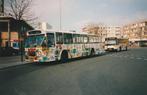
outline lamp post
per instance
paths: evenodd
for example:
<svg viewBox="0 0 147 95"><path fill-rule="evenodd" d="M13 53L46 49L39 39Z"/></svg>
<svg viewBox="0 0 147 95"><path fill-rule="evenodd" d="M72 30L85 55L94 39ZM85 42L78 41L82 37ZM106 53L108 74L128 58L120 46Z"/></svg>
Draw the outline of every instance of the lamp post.
<svg viewBox="0 0 147 95"><path fill-rule="evenodd" d="M21 60L22 63L23 61L23 47L22 34L22 30L21 29L22 25L22 21L20 20L17 21L18 27L17 26L18 30L19 36L20 50Z"/></svg>
<svg viewBox="0 0 147 95"><path fill-rule="evenodd" d="M10 43L11 38L10 25L10 21L8 21L8 47L11 47L11 41Z"/></svg>
<svg viewBox="0 0 147 95"><path fill-rule="evenodd" d="M59 0L59 25L60 23L59 27L60 25L60 30L62 30L62 0Z"/></svg>

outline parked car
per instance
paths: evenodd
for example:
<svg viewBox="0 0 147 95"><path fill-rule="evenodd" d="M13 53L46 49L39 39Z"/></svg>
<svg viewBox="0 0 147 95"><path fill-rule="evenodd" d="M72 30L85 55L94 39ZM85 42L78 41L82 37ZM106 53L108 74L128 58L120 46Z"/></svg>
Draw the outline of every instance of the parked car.
<svg viewBox="0 0 147 95"><path fill-rule="evenodd" d="M0 56L6 56L19 55L20 54L20 50L19 49L15 49L12 47L1 47L0 50Z"/></svg>

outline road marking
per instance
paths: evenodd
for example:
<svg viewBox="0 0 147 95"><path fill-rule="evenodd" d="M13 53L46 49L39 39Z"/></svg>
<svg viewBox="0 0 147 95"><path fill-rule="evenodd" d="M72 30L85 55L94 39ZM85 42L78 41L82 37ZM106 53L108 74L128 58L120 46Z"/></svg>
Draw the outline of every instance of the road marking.
<svg viewBox="0 0 147 95"><path fill-rule="evenodd" d="M143 60L147 61L147 57L146 59L143 55L142 57L131 55L133 54L128 55L130 54L127 55L121 54L116 53L118 54L114 53L113 54L109 54L108 56L121 58L126 58L130 59Z"/></svg>
<svg viewBox="0 0 147 95"><path fill-rule="evenodd" d="M135 59L139 59L139 60L143 58L138 57L138 58Z"/></svg>
<svg viewBox="0 0 147 95"><path fill-rule="evenodd" d="M129 58L134 59L136 58L132 56L132 57Z"/></svg>

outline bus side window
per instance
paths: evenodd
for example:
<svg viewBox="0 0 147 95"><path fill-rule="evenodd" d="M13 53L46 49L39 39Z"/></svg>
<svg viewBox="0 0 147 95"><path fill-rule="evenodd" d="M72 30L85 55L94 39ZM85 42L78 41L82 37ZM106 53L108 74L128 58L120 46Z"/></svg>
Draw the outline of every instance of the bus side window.
<svg viewBox="0 0 147 95"><path fill-rule="evenodd" d="M88 38L85 34L83 37L84 37L84 43L88 43Z"/></svg>
<svg viewBox="0 0 147 95"><path fill-rule="evenodd" d="M55 44L54 33L48 33L47 36L47 43L48 47L53 47Z"/></svg>
<svg viewBox="0 0 147 95"><path fill-rule="evenodd" d="M80 45L81 41L81 35L79 34L77 34L77 41Z"/></svg>
<svg viewBox="0 0 147 95"><path fill-rule="evenodd" d="M64 44L72 44L73 43L73 39L72 34L64 33Z"/></svg>
<svg viewBox="0 0 147 95"><path fill-rule="evenodd" d="M56 43L59 44L63 44L63 34L61 33L56 33Z"/></svg>
<svg viewBox="0 0 147 95"><path fill-rule="evenodd" d="M93 42L93 38L90 34L89 38L89 42L92 43Z"/></svg>
<svg viewBox="0 0 147 95"><path fill-rule="evenodd" d="M76 44L79 42L78 39L78 34L73 34L73 43Z"/></svg>

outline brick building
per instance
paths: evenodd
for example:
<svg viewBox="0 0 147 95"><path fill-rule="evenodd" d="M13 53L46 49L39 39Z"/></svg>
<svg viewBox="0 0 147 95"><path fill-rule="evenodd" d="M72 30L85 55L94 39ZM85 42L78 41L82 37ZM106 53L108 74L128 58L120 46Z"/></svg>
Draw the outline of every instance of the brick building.
<svg viewBox="0 0 147 95"><path fill-rule="evenodd" d="M15 20L15 19L11 17L7 17L1 16L0 19L0 49L8 47L12 47L14 49L19 49L20 45L19 44L21 39L23 43L24 40L24 36L25 38L26 31L34 29L33 28L33 27L29 25L29 24L22 20Z"/></svg>
<svg viewBox="0 0 147 95"><path fill-rule="evenodd" d="M137 22L123 26L122 31L122 32L124 36L125 37L129 38L130 42L133 42L134 44L134 42L138 44L139 46L139 42L146 41L147 41L147 21L139 21L141 22Z"/></svg>

